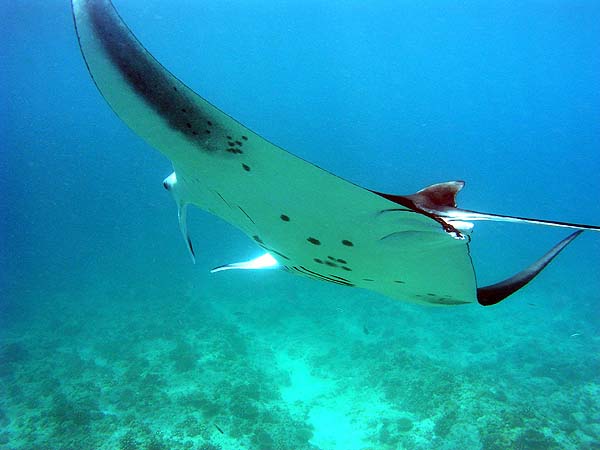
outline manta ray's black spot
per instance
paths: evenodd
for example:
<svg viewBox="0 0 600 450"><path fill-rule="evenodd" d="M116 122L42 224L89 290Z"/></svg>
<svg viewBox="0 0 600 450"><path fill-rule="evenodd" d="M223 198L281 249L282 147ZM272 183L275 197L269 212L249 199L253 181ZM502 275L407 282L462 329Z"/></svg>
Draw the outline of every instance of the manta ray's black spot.
<svg viewBox="0 0 600 450"><path fill-rule="evenodd" d="M243 145L242 142L238 141L235 141L235 144L239 146L242 146Z"/></svg>
<svg viewBox="0 0 600 450"><path fill-rule="evenodd" d="M234 142L229 141L227 144L228 146L233 147L235 145Z"/></svg>
<svg viewBox="0 0 600 450"><path fill-rule="evenodd" d="M248 137L246 136L242 136L242 139L246 141L248 140Z"/></svg>
<svg viewBox="0 0 600 450"><path fill-rule="evenodd" d="M281 220L285 222L289 222L290 221L290 217L284 214L281 214L280 217Z"/></svg>
<svg viewBox="0 0 600 450"><path fill-rule="evenodd" d="M405 284L405 282L401 280L394 280L395 283L404 284Z"/></svg>
<svg viewBox="0 0 600 450"><path fill-rule="evenodd" d="M311 243L312 244L317 245L321 245L321 242L317 239L313 237L309 237L308 239L307 237L307 241Z"/></svg>
<svg viewBox="0 0 600 450"><path fill-rule="evenodd" d="M339 258L338 257L337 262L339 262L341 264L347 264L347 261L343 259Z"/></svg>
<svg viewBox="0 0 600 450"><path fill-rule="evenodd" d="M209 120L206 121L206 122L208 126L212 126L213 125L211 121Z"/></svg>
<svg viewBox="0 0 600 450"><path fill-rule="evenodd" d="M432 297L436 297L438 295L431 293L427 293L427 295Z"/></svg>
<svg viewBox="0 0 600 450"><path fill-rule="evenodd" d="M336 261L336 258L332 256L327 256L328 259L334 261Z"/></svg>
<svg viewBox="0 0 600 450"><path fill-rule="evenodd" d="M375 280L368 278L363 278L363 281L371 282Z"/></svg>
<svg viewBox="0 0 600 450"><path fill-rule="evenodd" d="M178 90L176 86L173 86L173 90L176 92L178 92Z"/></svg>
<svg viewBox="0 0 600 450"><path fill-rule="evenodd" d="M192 133L195 137L196 136L199 134L195 131L192 131Z"/></svg>
<svg viewBox="0 0 600 450"><path fill-rule="evenodd" d="M250 166L246 165L247 164L242 164L243 169L248 172L251 170Z"/></svg>
<svg viewBox="0 0 600 450"><path fill-rule="evenodd" d="M227 140L231 141L233 138L231 136L227 135L226 138Z"/></svg>
<svg viewBox="0 0 600 450"><path fill-rule="evenodd" d="M320 264L323 264L323 261L322 260L318 258L314 258L314 261Z"/></svg>
<svg viewBox="0 0 600 450"><path fill-rule="evenodd" d="M237 148L235 148L234 151L234 153L239 154L243 154L243 151Z"/></svg>
<svg viewBox="0 0 600 450"><path fill-rule="evenodd" d="M205 132L205 134L209 134L212 132L210 130L206 129Z"/></svg>
<svg viewBox="0 0 600 450"><path fill-rule="evenodd" d="M341 243L346 246L350 247L354 246L353 242L352 242L348 240L342 240Z"/></svg>
<svg viewBox="0 0 600 450"><path fill-rule="evenodd" d="M346 271L352 271L352 269L346 266L342 266L341 268Z"/></svg>
<svg viewBox="0 0 600 450"><path fill-rule="evenodd" d="M338 265L337 264L333 262L328 260L329 261L325 261L325 264L330 267L338 267Z"/></svg>
<svg viewBox="0 0 600 450"><path fill-rule="evenodd" d="M187 109L185 108L181 108L181 112L187 113Z"/></svg>
<svg viewBox="0 0 600 450"><path fill-rule="evenodd" d="M434 299L427 300L428 303L444 305L452 305L467 304L471 302L451 298L445 297L438 297Z"/></svg>
<svg viewBox="0 0 600 450"><path fill-rule="evenodd" d="M261 244L264 244L263 240L257 235L253 235L253 239L257 242Z"/></svg>
<svg viewBox="0 0 600 450"><path fill-rule="evenodd" d="M189 129L190 128L192 127L191 123L187 122L186 125Z"/></svg>

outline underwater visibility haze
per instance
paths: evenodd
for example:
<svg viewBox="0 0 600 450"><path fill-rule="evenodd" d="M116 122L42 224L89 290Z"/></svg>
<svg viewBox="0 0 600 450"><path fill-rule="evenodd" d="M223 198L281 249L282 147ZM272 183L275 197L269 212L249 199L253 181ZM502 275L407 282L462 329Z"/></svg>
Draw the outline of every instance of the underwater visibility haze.
<svg viewBox="0 0 600 450"><path fill-rule="evenodd" d="M116 2L118 16L108 0L74 0L72 21L63 2L39 3L33 16L31 3L4 4L4 133L0 361L0 445L10 448L320 448L324 449L411 448L593 448L600 446L597 301L600 238L598 234L599 100L600 57L594 50L600 9L591 2L510 4L401 3L247 2L210 3ZM174 165L129 131L101 100L84 68L117 115ZM281 265L286 271L219 271ZM464 182L469 182L457 210L455 197ZM580 229L572 233L540 224ZM187 207L187 203L200 206L215 216ZM422 305L454 305L437 310ZM197 265L188 264L185 246ZM163 185L177 203L169 204ZM270 142L291 150L298 159Z"/></svg>

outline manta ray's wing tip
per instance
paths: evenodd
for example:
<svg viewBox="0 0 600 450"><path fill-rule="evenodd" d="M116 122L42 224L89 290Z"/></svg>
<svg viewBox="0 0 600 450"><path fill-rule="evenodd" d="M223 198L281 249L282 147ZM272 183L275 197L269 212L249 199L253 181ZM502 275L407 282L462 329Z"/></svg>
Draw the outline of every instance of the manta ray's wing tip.
<svg viewBox="0 0 600 450"><path fill-rule="evenodd" d="M538 275L559 253L585 230L577 230L561 241L534 263L525 269L509 278L492 285L482 287L477 289L477 298L479 303L484 306L490 306L500 302L526 285Z"/></svg>

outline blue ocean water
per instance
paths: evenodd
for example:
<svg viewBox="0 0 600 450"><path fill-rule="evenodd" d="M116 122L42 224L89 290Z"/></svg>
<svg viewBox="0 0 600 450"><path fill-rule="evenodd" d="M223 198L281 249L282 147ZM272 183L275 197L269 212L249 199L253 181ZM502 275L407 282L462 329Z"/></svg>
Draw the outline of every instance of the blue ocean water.
<svg viewBox="0 0 600 450"><path fill-rule="evenodd" d="M528 286L496 307L469 306L435 309L393 301L370 292L322 284L278 271L208 274L210 267L259 255L259 249L235 228L204 212L193 210L189 224L197 249L197 264L191 264L178 230L175 206L160 183L172 170L170 162L127 129L99 95L83 63L66 0L0 2L0 77L2 148L0 164L0 449L220 449L600 449L600 234L587 231ZM436 182L461 178L468 182L458 201L467 209L593 224L600 224L600 52L600 5L593 1L417 2L231 1L219 2L114 1L116 8L144 45L172 72L206 98L272 142L351 181L374 190L406 194ZM481 285L495 282L520 270L565 236L567 231L514 224L476 223L471 250Z"/></svg>

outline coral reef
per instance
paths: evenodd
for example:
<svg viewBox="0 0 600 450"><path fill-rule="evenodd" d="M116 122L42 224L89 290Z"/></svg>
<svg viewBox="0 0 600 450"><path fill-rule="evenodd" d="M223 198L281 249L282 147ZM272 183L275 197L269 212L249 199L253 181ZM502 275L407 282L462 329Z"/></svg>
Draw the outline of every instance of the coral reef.
<svg viewBox="0 0 600 450"><path fill-rule="evenodd" d="M599 442L600 431L594 418L599 416L598 352L590 351L598 344L560 343L547 331L534 347L522 336L506 332L513 327L501 314L493 323L479 324L476 311L439 312L360 297L341 299L324 288L316 304L311 297L295 297L294 304L282 305L283 286L273 287L273 291L241 303L237 299L212 296L179 304L149 299L136 290L101 310L66 300L53 302L63 313L58 325L49 314L37 320L49 326L10 331L19 338L0 341L1 380L0 445L4 448L86 448L136 450L187 449L330 449L467 448L492 450L510 448L591 448ZM504 335L501 345L487 345L485 335ZM189 293L172 294L189 299Z"/></svg>

